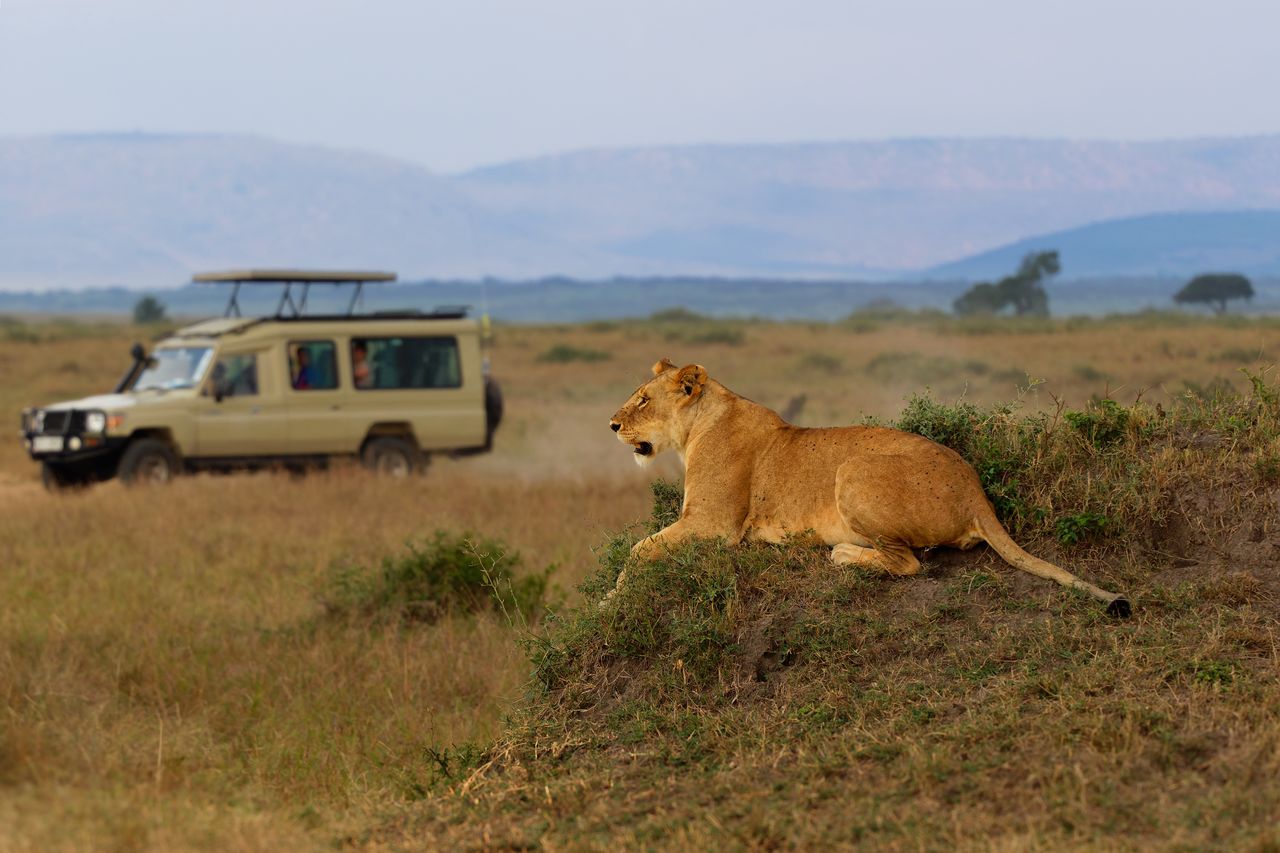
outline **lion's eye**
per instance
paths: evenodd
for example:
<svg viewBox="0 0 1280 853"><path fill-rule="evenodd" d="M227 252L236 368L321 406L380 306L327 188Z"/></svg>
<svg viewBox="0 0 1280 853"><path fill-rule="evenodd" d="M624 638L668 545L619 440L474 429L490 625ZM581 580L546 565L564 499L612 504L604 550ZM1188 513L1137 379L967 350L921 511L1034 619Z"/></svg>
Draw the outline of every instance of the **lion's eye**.
<svg viewBox="0 0 1280 853"><path fill-rule="evenodd" d="M642 408L646 406L649 401L648 398L641 397L637 405L637 408Z"/></svg>

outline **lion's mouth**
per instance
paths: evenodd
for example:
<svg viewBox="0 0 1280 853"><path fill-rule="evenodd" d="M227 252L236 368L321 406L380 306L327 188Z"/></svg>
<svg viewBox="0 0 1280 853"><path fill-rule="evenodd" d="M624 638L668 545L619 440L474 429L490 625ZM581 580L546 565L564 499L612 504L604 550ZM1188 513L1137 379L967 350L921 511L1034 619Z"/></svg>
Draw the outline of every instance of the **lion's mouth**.
<svg viewBox="0 0 1280 853"><path fill-rule="evenodd" d="M641 441L633 446L633 451L637 456L648 457L653 454L653 445L647 441Z"/></svg>

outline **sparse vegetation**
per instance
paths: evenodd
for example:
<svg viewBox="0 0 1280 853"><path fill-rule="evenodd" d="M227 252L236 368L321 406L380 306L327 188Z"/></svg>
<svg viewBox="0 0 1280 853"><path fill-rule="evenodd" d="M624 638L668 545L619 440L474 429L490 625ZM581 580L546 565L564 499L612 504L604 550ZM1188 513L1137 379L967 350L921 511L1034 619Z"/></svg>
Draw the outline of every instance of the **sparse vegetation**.
<svg viewBox="0 0 1280 853"><path fill-rule="evenodd" d="M546 350L539 355L537 360L544 363L561 364L573 362L584 362L591 363L610 360L609 353L594 349L578 347L562 344L558 344Z"/></svg>

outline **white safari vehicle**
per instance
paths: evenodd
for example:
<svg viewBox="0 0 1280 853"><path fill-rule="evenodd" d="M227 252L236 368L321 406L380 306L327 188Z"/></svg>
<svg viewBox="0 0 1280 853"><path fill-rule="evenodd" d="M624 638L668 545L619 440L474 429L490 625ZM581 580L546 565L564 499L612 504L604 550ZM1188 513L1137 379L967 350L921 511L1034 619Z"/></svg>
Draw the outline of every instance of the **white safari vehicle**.
<svg viewBox="0 0 1280 853"><path fill-rule="evenodd" d="M499 387L489 378L480 324L463 309L355 313L365 283L394 281L391 273L281 270L251 270L196 275L194 281L229 284L232 289L224 316L185 327L159 342L149 353L135 343L129 369L112 393L28 409L22 413L22 440L30 456L41 464L44 481L50 487L81 485L118 476L126 482L164 482L183 471L244 469L275 465L300 468L324 464L333 457L355 457L374 470L403 475L422 469L433 453L468 454L489 451L503 411ZM242 317L238 298L245 285L280 287L279 303L272 316ZM355 288L345 312L309 315L308 297L317 285L348 285Z"/></svg>

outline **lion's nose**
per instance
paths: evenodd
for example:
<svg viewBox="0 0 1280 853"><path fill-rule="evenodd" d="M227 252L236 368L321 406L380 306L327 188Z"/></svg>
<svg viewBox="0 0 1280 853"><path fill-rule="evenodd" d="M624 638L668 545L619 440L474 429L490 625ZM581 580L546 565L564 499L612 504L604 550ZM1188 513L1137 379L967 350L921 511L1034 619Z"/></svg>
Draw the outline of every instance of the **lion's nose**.
<svg viewBox="0 0 1280 853"><path fill-rule="evenodd" d="M620 422L614 421L610 421L610 427L612 431L617 432L620 430L621 426Z"/></svg>

